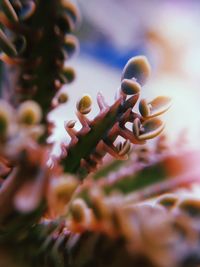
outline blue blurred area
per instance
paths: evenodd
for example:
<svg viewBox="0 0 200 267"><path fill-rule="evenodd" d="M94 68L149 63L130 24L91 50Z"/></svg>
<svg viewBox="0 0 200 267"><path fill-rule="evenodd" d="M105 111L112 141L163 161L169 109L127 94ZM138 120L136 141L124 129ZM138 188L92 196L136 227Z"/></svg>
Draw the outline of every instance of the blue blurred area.
<svg viewBox="0 0 200 267"><path fill-rule="evenodd" d="M87 5L85 0L78 0L82 15L82 23L79 38L81 45L81 55L87 56L107 65L112 67L121 69L130 57L140 54L147 55L149 59L153 58L151 64L160 60L160 53L162 57L169 52L164 50L173 39L168 39L169 29L171 26L171 31L178 32L171 38L181 39L183 27L186 32L190 33L187 28L188 17L191 17L191 21L196 19L196 24L200 21L195 18L199 17L200 0L141 0L100 0L87 0ZM152 51L148 47L153 45L157 49L158 53L151 55ZM149 32L153 32L156 37L152 42L149 37Z"/></svg>
<svg viewBox="0 0 200 267"><path fill-rule="evenodd" d="M99 61L112 67L122 69L128 60L133 56L135 56L141 54L146 54L145 48L140 45L140 46L136 47L135 46L133 50L126 50L120 51L107 40L106 39L102 39L95 43L93 42L82 42L81 45L81 55L91 57Z"/></svg>

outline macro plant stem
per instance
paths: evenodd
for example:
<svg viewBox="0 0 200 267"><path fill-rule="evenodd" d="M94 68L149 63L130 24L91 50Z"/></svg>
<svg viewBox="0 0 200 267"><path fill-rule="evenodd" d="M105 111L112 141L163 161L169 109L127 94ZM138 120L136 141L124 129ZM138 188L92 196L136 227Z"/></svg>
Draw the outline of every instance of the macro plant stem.
<svg viewBox="0 0 200 267"><path fill-rule="evenodd" d="M48 119L49 112L68 101L67 94L62 87L72 82L75 76L73 69L67 66L67 60L79 49L76 37L72 34L79 24L80 18L78 10L72 1L66 0L0 0L0 221L0 267L122 267L195 267L200 266L200 247L199 236L200 200L194 197L184 198L175 191L183 188L188 190L195 183L199 183L199 151L189 152L170 146L163 135L149 146L148 140L156 138L163 132L165 125L160 116L171 107L171 99L167 96L159 96L151 100L141 98L151 72L151 67L146 57L141 55L132 57L123 68L119 88L116 93L113 104L108 105L102 94L97 93L98 114L89 120L88 114L92 109L92 98L87 94L80 97L74 107L81 128L76 130L76 120L70 120L69 114L65 114L63 126L70 138L60 145L60 153L56 156L52 155L52 144L48 143L53 125Z"/></svg>

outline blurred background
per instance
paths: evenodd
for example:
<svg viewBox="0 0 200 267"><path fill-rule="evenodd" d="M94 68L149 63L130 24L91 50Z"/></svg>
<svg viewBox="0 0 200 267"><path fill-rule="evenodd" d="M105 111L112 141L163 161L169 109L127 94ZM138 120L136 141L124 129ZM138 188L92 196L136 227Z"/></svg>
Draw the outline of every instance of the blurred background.
<svg viewBox="0 0 200 267"><path fill-rule="evenodd" d="M166 132L170 139L175 140L186 133L188 140L192 146L199 146L200 126L199 106L200 96L200 0L195 0L108 0L75 0L78 6L82 15L82 21L77 33L80 43L80 50L78 56L65 63L75 68L77 76L75 81L65 88L69 96L69 102L65 105L61 106L54 114L58 126L54 137L58 140L66 140L67 135L63 126L63 121L75 119L75 107L77 99L84 94L87 93L91 95L94 101L93 110L90 116L94 116L99 111L95 100L97 92L101 91L105 97L108 103L112 103L116 90L119 88L122 69L130 57L142 54L147 56L152 66L152 75L148 83L143 87L142 96L150 100L159 95L164 95L171 96L173 100L173 105L169 112L163 118L166 122Z"/></svg>

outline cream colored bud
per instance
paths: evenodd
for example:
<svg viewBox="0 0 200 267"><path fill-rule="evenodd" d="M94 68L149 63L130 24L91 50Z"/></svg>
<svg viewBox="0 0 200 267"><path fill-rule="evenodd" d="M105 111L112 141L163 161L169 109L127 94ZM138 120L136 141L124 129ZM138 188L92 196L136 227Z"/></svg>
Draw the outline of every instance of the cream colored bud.
<svg viewBox="0 0 200 267"><path fill-rule="evenodd" d="M124 79L123 81L122 79L121 88L122 92L127 95L131 95L138 94L140 92L141 88L140 84L133 79Z"/></svg>
<svg viewBox="0 0 200 267"><path fill-rule="evenodd" d="M64 51L66 55L66 58L71 58L78 49L79 51L79 44L78 40L74 35L68 34L65 36L64 43Z"/></svg>
<svg viewBox="0 0 200 267"><path fill-rule="evenodd" d="M57 200L67 203L71 198L71 197L78 185L78 181L72 176L62 176L64 177L60 177L55 180L54 181L52 185L52 191L55 196Z"/></svg>
<svg viewBox="0 0 200 267"><path fill-rule="evenodd" d="M157 118L151 118L153 119L149 119L143 122L140 127L140 133L137 137L137 139L142 140L152 139L153 138L157 136L163 131L164 127L165 126L163 122Z"/></svg>
<svg viewBox="0 0 200 267"><path fill-rule="evenodd" d="M19 16L20 20L24 21L28 19L34 14L36 7L36 3L33 2L35 1L27 1L25 5L20 9Z"/></svg>
<svg viewBox="0 0 200 267"><path fill-rule="evenodd" d="M167 111L170 107L172 102L170 97L162 96L158 96L160 97L157 97L153 100L150 102L148 102L144 99L140 101L139 108L141 115L145 118L152 118L162 114Z"/></svg>
<svg viewBox="0 0 200 267"><path fill-rule="evenodd" d="M151 72L151 68L149 63L146 57L144 56L137 56L130 59L125 66L123 70L122 76L122 80L125 79L130 79L135 78L138 83L142 86L144 85L149 77Z"/></svg>
<svg viewBox="0 0 200 267"><path fill-rule="evenodd" d="M71 207L71 211L73 218L76 222L82 222L86 219L87 207L86 202L85 204L84 200L80 199L75 199L72 204Z"/></svg>
<svg viewBox="0 0 200 267"><path fill-rule="evenodd" d="M122 142L118 142L116 146L116 148L118 152L121 151L123 145Z"/></svg>
<svg viewBox="0 0 200 267"><path fill-rule="evenodd" d="M120 152L119 150L119 155L122 156L123 156L129 153L131 149L131 144L129 140L126 140L122 145Z"/></svg>
<svg viewBox="0 0 200 267"><path fill-rule="evenodd" d="M157 201L157 203L163 206L168 209L169 209L173 208L178 201L178 197L174 194L164 194L164 195L160 197Z"/></svg>
<svg viewBox="0 0 200 267"><path fill-rule="evenodd" d="M91 97L89 95L85 95L78 101L77 102L76 106L78 111L83 114L87 114L91 111L92 101Z"/></svg>
<svg viewBox="0 0 200 267"><path fill-rule="evenodd" d="M68 100L68 95L65 93L61 93L58 97L58 103L61 104L66 103Z"/></svg>
<svg viewBox="0 0 200 267"><path fill-rule="evenodd" d="M74 128L75 124L76 124L76 120L71 120L67 122L65 122L64 126L65 124L65 128L67 131L67 128Z"/></svg>
<svg viewBox="0 0 200 267"><path fill-rule="evenodd" d="M149 105L145 99L142 99L139 104L139 108L140 114L144 117L149 117L151 113L151 110Z"/></svg>
<svg viewBox="0 0 200 267"><path fill-rule="evenodd" d="M133 123L133 132L136 137L138 137L140 133L140 131L141 123L139 118L136 118Z"/></svg>
<svg viewBox="0 0 200 267"><path fill-rule="evenodd" d="M42 112L40 106L34 101L29 100L24 102L19 106L18 113L18 118L19 122L27 125L31 125L36 124L40 122L42 118Z"/></svg>
<svg viewBox="0 0 200 267"><path fill-rule="evenodd" d="M200 218L200 200L198 199L192 198L190 199L184 199L178 206L181 210L188 214L188 215Z"/></svg>

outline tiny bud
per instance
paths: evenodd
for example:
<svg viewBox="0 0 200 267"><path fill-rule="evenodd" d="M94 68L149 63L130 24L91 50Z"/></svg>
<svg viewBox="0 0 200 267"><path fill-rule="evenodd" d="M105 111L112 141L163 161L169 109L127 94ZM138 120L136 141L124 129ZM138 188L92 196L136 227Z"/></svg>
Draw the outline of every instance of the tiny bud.
<svg viewBox="0 0 200 267"><path fill-rule="evenodd" d="M76 106L78 111L83 114L87 114L91 111L92 101L91 97L88 95L83 96L77 103Z"/></svg>
<svg viewBox="0 0 200 267"><path fill-rule="evenodd" d="M146 57L144 56L137 56L130 59L125 66L122 73L122 80L125 79L130 79L135 78L138 83L142 86L145 84L150 75L151 69L150 65Z"/></svg>
<svg viewBox="0 0 200 267"><path fill-rule="evenodd" d="M59 75L59 76L61 83L66 84L68 84L72 82L75 78L75 72L73 68L69 67L64 67L64 68L60 74Z"/></svg>
<svg viewBox="0 0 200 267"><path fill-rule="evenodd" d="M70 59L72 55L77 51L79 47L79 43L76 37L72 35L68 34L65 36L64 47L64 51L66 52L66 56L67 60L69 57Z"/></svg>
<svg viewBox="0 0 200 267"><path fill-rule="evenodd" d="M171 98L164 96L160 96L149 102L148 102L144 99L141 100L139 106L139 110L141 114L144 118L152 118L162 114L168 110L170 108L171 104Z"/></svg>
<svg viewBox="0 0 200 267"><path fill-rule="evenodd" d="M27 125L31 125L36 124L40 122L42 117L42 112L40 107L36 102L29 100L24 102L20 105L20 106L18 110L18 116L19 122L20 122Z"/></svg>
<svg viewBox="0 0 200 267"><path fill-rule="evenodd" d="M138 94L140 92L141 88L140 84L133 79L123 79L121 85L121 89L123 93L127 95L131 95Z"/></svg>
<svg viewBox="0 0 200 267"><path fill-rule="evenodd" d="M120 143L117 143L116 148L118 152L122 149L122 142L118 142Z"/></svg>
<svg viewBox="0 0 200 267"><path fill-rule="evenodd" d="M76 120L71 120L67 122L65 122L65 129L70 128L74 128L75 124L76 124Z"/></svg>
<svg viewBox="0 0 200 267"><path fill-rule="evenodd" d="M36 3L35 5L34 1L28 1L24 3L23 4L20 9L19 12L19 16L20 20L24 21L30 18L34 13L36 8Z"/></svg>
<svg viewBox="0 0 200 267"><path fill-rule="evenodd" d="M176 195L172 194L166 194L162 196L158 199L157 203L163 206L168 209L169 209L173 208L178 201L178 199Z"/></svg>
<svg viewBox="0 0 200 267"><path fill-rule="evenodd" d="M149 101L150 112L151 110L150 115L152 117L154 117L160 115L167 111L170 107L171 106L171 102L172 102L170 97L162 96L160 96L156 98L150 102Z"/></svg>
<svg viewBox="0 0 200 267"><path fill-rule="evenodd" d="M129 140L126 140L122 145L122 147L120 151L119 150L119 155L122 156L123 156L130 152L131 146L131 144Z"/></svg>
<svg viewBox="0 0 200 267"><path fill-rule="evenodd" d="M61 201L67 203L71 198L71 197L78 185L78 181L72 176L68 176L64 177L61 177L55 180L52 186L53 192L53 193L59 201Z"/></svg>
<svg viewBox="0 0 200 267"><path fill-rule="evenodd" d="M60 80L59 79L55 79L54 82L55 89L58 90L61 88L62 84Z"/></svg>
<svg viewBox="0 0 200 267"><path fill-rule="evenodd" d="M188 215L196 217L200 217L200 200L198 199L186 199L184 200L180 203L178 207L183 211L187 213Z"/></svg>
<svg viewBox="0 0 200 267"><path fill-rule="evenodd" d="M139 108L140 114L144 117L149 117L151 112L150 107L145 99L142 99L139 104Z"/></svg>
<svg viewBox="0 0 200 267"><path fill-rule="evenodd" d="M60 29L58 30L63 34L69 31L70 29L70 31L74 30L75 26L72 20L70 20L67 14L65 13L67 12L60 12L58 16L57 15L56 27Z"/></svg>
<svg viewBox="0 0 200 267"><path fill-rule="evenodd" d="M163 131L164 127L164 123L160 120L157 118L153 118L148 120L147 120L142 123L140 127L140 134L136 137L140 140L144 140L151 139L157 136Z"/></svg>
<svg viewBox="0 0 200 267"><path fill-rule="evenodd" d="M86 203L81 199L76 199L72 202L71 207L71 211L73 219L77 222L83 222L86 218L85 219L86 215L87 206Z"/></svg>
<svg viewBox="0 0 200 267"><path fill-rule="evenodd" d="M66 103L68 100L68 95L65 93L61 93L58 97L58 103L61 104Z"/></svg>
<svg viewBox="0 0 200 267"><path fill-rule="evenodd" d="M61 0L61 4L63 7L63 13L65 13L67 17L69 22L68 23L70 22L71 30L72 31L77 27L80 22L81 17L80 14L79 10L77 9L76 5L69 1L63 0Z"/></svg>
<svg viewBox="0 0 200 267"><path fill-rule="evenodd" d="M139 118L136 118L133 123L133 132L136 137L138 137L140 133L140 131L141 123Z"/></svg>
<svg viewBox="0 0 200 267"><path fill-rule="evenodd" d="M91 206L94 215L98 220L102 220L109 216L109 209L107 208L105 198L103 194L98 189L94 188L90 194L91 194Z"/></svg>

